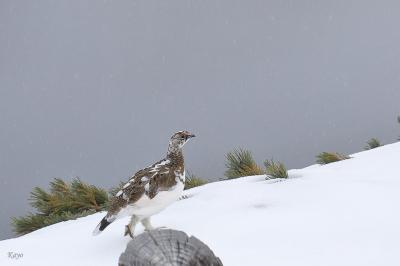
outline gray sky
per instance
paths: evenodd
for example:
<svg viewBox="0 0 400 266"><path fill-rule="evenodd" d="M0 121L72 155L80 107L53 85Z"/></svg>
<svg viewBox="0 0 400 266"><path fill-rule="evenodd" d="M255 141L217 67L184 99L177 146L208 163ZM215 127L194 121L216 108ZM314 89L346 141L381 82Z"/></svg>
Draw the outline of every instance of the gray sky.
<svg viewBox="0 0 400 266"><path fill-rule="evenodd" d="M176 130L187 129L199 136L185 147L187 168L203 178L216 179L224 176L224 154L237 146L250 149L259 163L271 157L284 162L290 168L304 167L314 162L316 153L331 150L346 153L360 151L370 137L378 137L383 143L393 142L400 133L395 117L399 114L400 84L400 5L398 1L240 1L236 0L202 1L187 0L155 1L150 0L136 1L59 0L27 1L1 0L0 5L0 175L1 180L0 207L0 238L10 237L9 217L27 214L29 193L34 186L46 186L53 177L71 178L77 176L90 183L108 188L129 177L133 172L165 156L169 136Z"/></svg>

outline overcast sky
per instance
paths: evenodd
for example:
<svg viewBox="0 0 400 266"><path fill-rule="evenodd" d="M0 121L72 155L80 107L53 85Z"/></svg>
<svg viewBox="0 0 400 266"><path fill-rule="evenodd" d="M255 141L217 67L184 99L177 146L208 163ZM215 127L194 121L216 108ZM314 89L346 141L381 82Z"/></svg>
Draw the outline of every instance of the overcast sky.
<svg viewBox="0 0 400 266"><path fill-rule="evenodd" d="M215 179L223 177L225 153L236 147L250 148L258 163L270 157L283 162L290 168L299 168L314 163L316 154L322 151L353 153L361 150L369 138L376 137L385 143L394 142L400 133L396 118L400 111L400 5L398 1L271 1L267 0L251 1L228 0L200 1L188 0L154 1L150 0L102 1L92 0L26 1L0 0L0 218L0 239L12 236L9 224L11 216L24 215L30 210L27 199L33 186L46 187L52 178L61 177L67 180L79 175L86 182L108 188L127 178L137 170L164 157L170 135L177 130L187 129L199 136L185 147L187 169L204 178Z"/></svg>

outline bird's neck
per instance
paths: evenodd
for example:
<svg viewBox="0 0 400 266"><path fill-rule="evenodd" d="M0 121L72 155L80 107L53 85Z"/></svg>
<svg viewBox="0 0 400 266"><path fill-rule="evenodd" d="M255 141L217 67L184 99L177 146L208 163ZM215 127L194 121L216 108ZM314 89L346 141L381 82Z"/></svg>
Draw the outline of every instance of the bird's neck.
<svg viewBox="0 0 400 266"><path fill-rule="evenodd" d="M169 148L168 146L167 158L171 160L171 162L172 162L178 165L183 165L184 161L183 155L182 148L176 145L174 145L170 143Z"/></svg>

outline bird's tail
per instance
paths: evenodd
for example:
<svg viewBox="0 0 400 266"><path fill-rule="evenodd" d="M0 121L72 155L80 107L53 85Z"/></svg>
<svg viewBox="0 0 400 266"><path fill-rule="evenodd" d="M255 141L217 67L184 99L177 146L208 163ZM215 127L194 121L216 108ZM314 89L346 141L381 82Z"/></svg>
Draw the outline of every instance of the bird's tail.
<svg viewBox="0 0 400 266"><path fill-rule="evenodd" d="M109 225L116 219L112 217L109 217L105 216L98 225L97 225L92 234L94 235L94 236L99 234Z"/></svg>

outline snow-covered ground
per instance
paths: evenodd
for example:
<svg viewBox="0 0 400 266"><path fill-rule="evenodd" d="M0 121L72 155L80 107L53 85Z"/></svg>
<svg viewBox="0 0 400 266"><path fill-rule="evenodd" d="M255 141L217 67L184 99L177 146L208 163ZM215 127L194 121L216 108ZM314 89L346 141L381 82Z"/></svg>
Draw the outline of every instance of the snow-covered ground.
<svg viewBox="0 0 400 266"><path fill-rule="evenodd" d="M302 169L289 171L291 179L275 181L265 181L264 176L255 176L213 183L184 192L193 196L188 199L181 200L153 218L153 225L182 230L197 237L208 244L225 265L297 265L336 265L386 265L400 265L400 142L372 150L352 155L352 159L323 166L315 165ZM98 236L94 237L91 233L105 213L100 213L73 221L59 223L18 238L0 241L0 265L116 265L120 254L124 251L129 238L123 237L124 227L129 218L115 222ZM8 257L8 251L23 254L23 258L13 259ZM144 230L139 226L138 234Z"/></svg>

